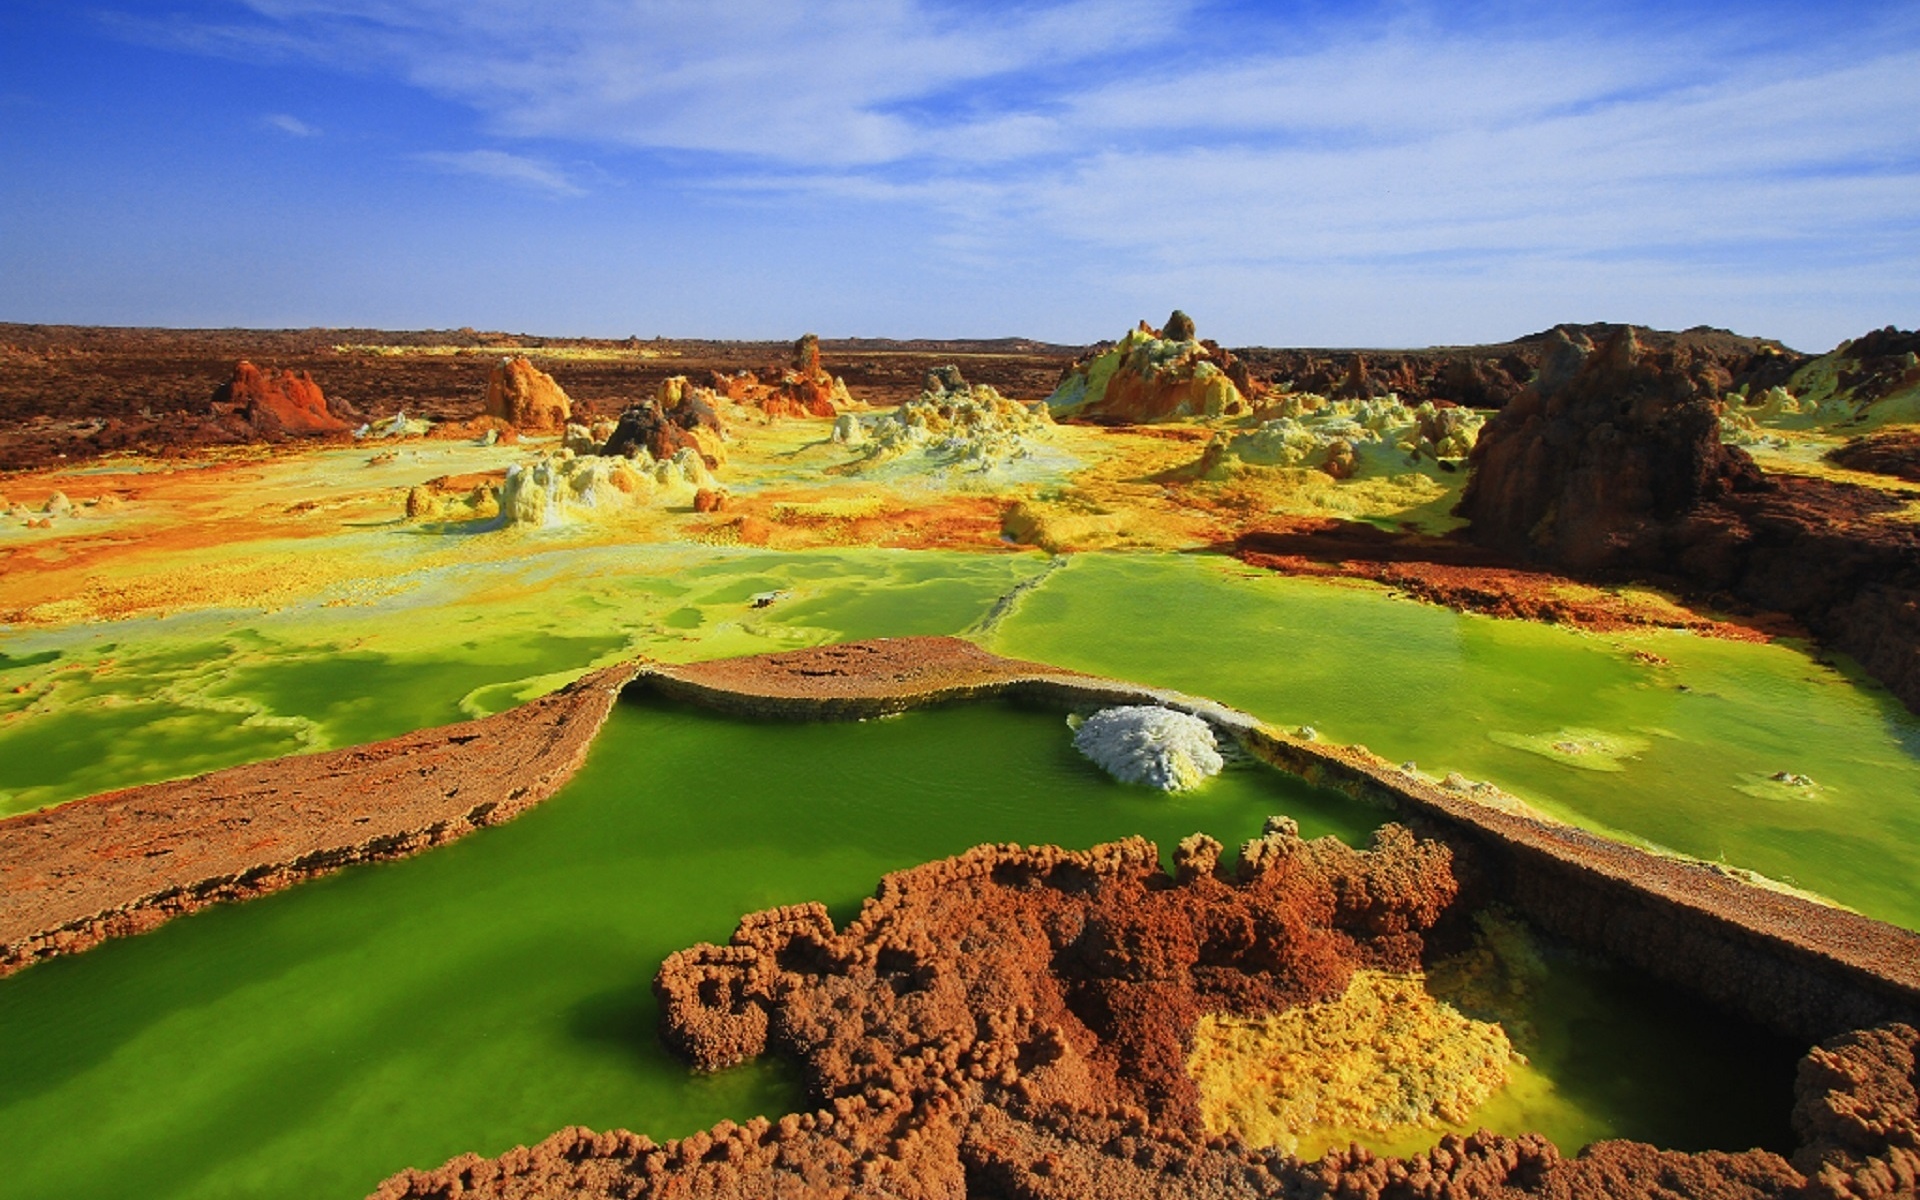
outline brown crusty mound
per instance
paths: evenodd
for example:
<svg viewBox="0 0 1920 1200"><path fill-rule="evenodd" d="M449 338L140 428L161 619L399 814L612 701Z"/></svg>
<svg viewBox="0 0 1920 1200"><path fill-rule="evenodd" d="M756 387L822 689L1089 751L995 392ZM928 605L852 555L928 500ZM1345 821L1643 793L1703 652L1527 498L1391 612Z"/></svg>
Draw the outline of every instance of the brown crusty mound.
<svg viewBox="0 0 1920 1200"><path fill-rule="evenodd" d="M1217 867L1220 845L1199 834L1182 842L1170 877L1151 842L1136 838L1079 851L993 845L887 877L855 921L838 933L820 905L796 905L744 917L729 946L698 946L669 956L656 977L666 1041L701 1068L717 1068L771 1051L799 1060L815 1110L717 1127L662 1146L632 1133L570 1129L492 1160L472 1155L386 1180L376 1197L997 1197L1053 1200L1142 1197L1764 1197L1911 1196L1915 1172L1912 1028L1896 1026L1838 1037L1803 1066L1795 1122L1806 1144L1793 1163L1767 1151L1685 1154L1627 1142L1601 1143L1568 1160L1541 1136L1447 1135L1431 1152L1398 1160L1354 1149L1312 1162L1202 1132L1184 1048L1201 1011L1267 1012L1337 993L1360 966L1409 969L1457 891L1449 848L1388 825L1364 853L1327 839L1305 842L1277 818L1230 875Z"/></svg>

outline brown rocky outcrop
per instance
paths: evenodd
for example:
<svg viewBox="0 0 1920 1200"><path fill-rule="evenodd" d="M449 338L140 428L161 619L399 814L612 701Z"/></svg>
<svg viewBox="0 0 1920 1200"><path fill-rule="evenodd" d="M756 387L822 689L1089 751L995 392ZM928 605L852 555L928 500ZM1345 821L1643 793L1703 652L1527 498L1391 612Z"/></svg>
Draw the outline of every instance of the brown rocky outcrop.
<svg viewBox="0 0 1920 1200"><path fill-rule="evenodd" d="M709 372L710 389L720 397L754 407L771 417L806 418L834 418L842 406L852 402L844 382L827 371L822 364L819 337L809 332L794 342L785 362L759 371Z"/></svg>
<svg viewBox="0 0 1920 1200"><path fill-rule="evenodd" d="M1920 1195L1920 1032L1901 1023L1841 1035L1810 1052L1800 1065L1793 1125L1803 1144L1794 1157L1794 1166L1814 1180L1820 1192L1847 1200Z"/></svg>
<svg viewBox="0 0 1920 1200"><path fill-rule="evenodd" d="M1564 324L1505 343L1412 350L1373 350L1244 348L1236 352L1253 378L1287 390L1346 396L1381 396L1391 391L1411 406L1427 401L1479 408L1500 408L1517 398L1548 362L1562 341L1589 347L1601 344L1622 331L1630 331L1641 345L1655 354L1672 352L1712 362L1727 373L1735 390L1744 386L1756 394L1785 381L1810 358L1773 342L1701 326L1675 333L1638 326L1598 324Z"/></svg>
<svg viewBox="0 0 1920 1200"><path fill-rule="evenodd" d="M1864 405L1920 385L1920 331L1903 331L1891 325L1842 344L1833 354L1842 364L1835 380L1837 387Z"/></svg>
<svg viewBox="0 0 1920 1200"><path fill-rule="evenodd" d="M1472 475L1457 511L1469 519L1471 540L1533 562L1602 577L1638 577L1792 616L1825 640L1852 655L1911 707L1920 710L1920 527L1880 518L1900 506L1899 499L1872 489L1808 478L1763 475L1744 451L1720 443L1715 402L1730 380L1718 362L1679 350L1648 353L1628 330L1589 350L1568 339L1544 367L1535 385L1485 426L1471 456Z"/></svg>
<svg viewBox="0 0 1920 1200"><path fill-rule="evenodd" d="M834 418L838 414L835 397L845 398L844 388L822 367L818 337L808 332L794 343L792 358L786 368L778 373L770 390L756 400L757 405L771 416Z"/></svg>
<svg viewBox="0 0 1920 1200"><path fill-rule="evenodd" d="M572 409L568 395L552 377L536 367L524 356L500 358L489 375L484 406L485 415L505 420L524 432L563 432Z"/></svg>
<svg viewBox="0 0 1920 1200"><path fill-rule="evenodd" d="M712 403L713 391L689 385L685 378L676 376L663 381L656 396L626 408L599 453L603 455L631 455L643 449L656 460L665 461L681 450L690 448L701 454L709 469L718 470L726 461L724 425Z"/></svg>
<svg viewBox="0 0 1920 1200"><path fill-rule="evenodd" d="M347 432L351 428L346 417L353 415L350 408L340 404L331 405L308 371L262 370L244 359L236 364L232 378L215 390L212 399L215 414L229 413L245 422L252 434L261 437L322 435Z"/></svg>
<svg viewBox="0 0 1920 1200"><path fill-rule="evenodd" d="M1721 444L1717 402L1729 380L1718 364L1683 351L1646 354L1631 329L1624 329L1595 350L1562 337L1534 384L1484 427L1470 457L1472 473L1458 511L1473 522L1473 539L1481 545L1578 570L1636 565L1648 536L1707 499L1763 486L1760 471L1744 451Z"/></svg>
<svg viewBox="0 0 1920 1200"><path fill-rule="evenodd" d="M1904 427L1885 430L1854 439L1827 454L1828 460L1849 469L1891 476L1913 482L1920 482L1920 428Z"/></svg>

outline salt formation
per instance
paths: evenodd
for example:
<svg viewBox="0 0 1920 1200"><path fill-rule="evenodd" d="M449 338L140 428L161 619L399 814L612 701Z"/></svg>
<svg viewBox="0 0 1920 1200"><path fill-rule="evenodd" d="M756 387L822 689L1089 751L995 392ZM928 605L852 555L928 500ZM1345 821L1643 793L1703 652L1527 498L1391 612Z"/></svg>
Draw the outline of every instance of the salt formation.
<svg viewBox="0 0 1920 1200"><path fill-rule="evenodd" d="M833 441L863 451L852 468L863 472L890 466L912 473L934 474L962 487L971 480L996 483L1048 473L1075 461L1042 445L1052 431L1054 421L1044 405L1031 406L1003 397L992 386L968 384L955 366L945 366L928 371L921 394L893 412L864 420L846 413L835 422Z"/></svg>
<svg viewBox="0 0 1920 1200"><path fill-rule="evenodd" d="M1792 443L1778 432L1835 431L1837 427L1852 432L1920 421L1920 334L1889 326L1849 341L1799 367L1784 384L1755 392L1746 387L1722 397L1721 426L1723 439L1731 444L1779 449Z"/></svg>
<svg viewBox="0 0 1920 1200"><path fill-rule="evenodd" d="M1229 352L1210 341L1198 340L1192 319L1176 309L1162 330L1151 329L1144 321L1114 345L1071 365L1045 404L1056 415L1139 422L1246 415L1251 409L1245 392L1252 388L1251 380Z"/></svg>
<svg viewBox="0 0 1920 1200"><path fill-rule="evenodd" d="M376 422L365 422L353 432L356 439L382 439L422 436L436 428L432 422L418 418L409 418L403 410L395 413L392 417Z"/></svg>
<svg viewBox="0 0 1920 1200"><path fill-rule="evenodd" d="M692 505L699 491L717 487L698 451L686 447L664 461L656 461L643 449L632 457L577 456L566 450L545 456L531 464L510 466L500 490L500 526L555 527L649 502L661 505Z"/></svg>
<svg viewBox="0 0 1920 1200"><path fill-rule="evenodd" d="M1223 762L1211 727L1201 718L1158 706L1136 705L1104 709L1087 718L1075 732L1074 745L1081 753L1123 782L1146 784L1168 792L1190 790L1222 770Z"/></svg>
<svg viewBox="0 0 1920 1200"><path fill-rule="evenodd" d="M485 401L485 414L505 420L522 430L532 432L563 432L571 412L571 403L566 393L553 378L537 368L525 357L501 357L490 374Z"/></svg>
<svg viewBox="0 0 1920 1200"><path fill-rule="evenodd" d="M1311 393L1289 393L1266 411L1279 413L1250 431L1216 441L1202 459L1202 473L1215 479L1245 465L1316 468L1337 479L1351 478L1371 469L1384 473L1406 472L1425 461L1458 470L1470 452L1485 418L1471 409L1424 403L1410 407L1394 396L1335 401Z"/></svg>

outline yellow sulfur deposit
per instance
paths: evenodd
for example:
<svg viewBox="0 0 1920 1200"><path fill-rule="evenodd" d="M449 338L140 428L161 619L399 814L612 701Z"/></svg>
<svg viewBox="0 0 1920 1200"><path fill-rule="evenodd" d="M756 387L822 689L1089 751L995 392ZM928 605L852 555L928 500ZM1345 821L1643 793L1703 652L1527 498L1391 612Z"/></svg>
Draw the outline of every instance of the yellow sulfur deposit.
<svg viewBox="0 0 1920 1200"><path fill-rule="evenodd" d="M1296 1151L1304 1135L1325 1128L1386 1133L1404 1127L1460 1122L1507 1082L1509 1065L1517 1058L1505 1032L1497 1025L1470 1019L1428 994L1422 976L1359 970L1341 998L1255 1019L1208 1014L1198 1021L1187 1067L1199 1090L1202 1117L1210 1133L1233 1133L1249 1143Z"/></svg>

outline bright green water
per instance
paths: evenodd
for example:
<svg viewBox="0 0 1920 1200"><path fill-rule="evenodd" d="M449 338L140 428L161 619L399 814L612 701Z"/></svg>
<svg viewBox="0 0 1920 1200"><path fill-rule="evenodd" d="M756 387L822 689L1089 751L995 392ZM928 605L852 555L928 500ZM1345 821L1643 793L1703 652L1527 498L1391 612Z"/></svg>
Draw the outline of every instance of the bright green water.
<svg viewBox="0 0 1920 1200"><path fill-rule="evenodd" d="M1920 929L1920 722L1888 693L1784 645L1755 646L1671 633L1605 635L1471 616L1392 598L1377 588L1330 585L1255 572L1218 557L1083 555L1033 589L987 642L997 652L1204 694L1286 727L1309 723L1330 741L1363 743L1394 761L1414 760L1425 771L1489 779L1564 819L1785 879L1892 922ZM1816 786L1796 789L1770 781L1780 770L1810 777ZM1650 667L1634 660L1633 650L1656 652L1671 664ZM1554 744L1576 744L1586 753L1556 754Z"/></svg>
<svg viewBox="0 0 1920 1200"><path fill-rule="evenodd" d="M1377 814L1260 767L1235 769L1180 800L1113 782L1076 755L1060 714L978 706L855 725L759 725L629 703L618 708L580 775L557 797L514 822L404 862L359 868L244 905L220 907L0 982L0 1155L8 1197L123 1196L134 1179L142 1197L358 1197L389 1172L471 1150L492 1154L574 1123L679 1136L726 1116L778 1115L799 1103L794 1080L772 1065L695 1078L659 1048L649 980L665 953L701 940L724 940L743 912L820 898L844 921L884 873L994 840L1083 845L1141 832L1165 846L1201 827L1236 845L1274 811L1292 812L1307 832L1362 840Z"/></svg>
<svg viewBox="0 0 1920 1200"><path fill-rule="evenodd" d="M1209 555L1082 555L1046 575L983 640L994 650L1210 695L1283 725L1312 724L1331 740L1363 742L1391 759L1492 780L1547 810L1590 827L1763 872L1912 928L1920 922L1920 723L1887 694L1787 646L1754 646L1668 633L1604 635L1462 615L1392 598L1375 588L1286 579ZM0 633L0 814L291 751L341 746L501 709L594 666L641 654L677 661L883 635L962 632L979 623L1009 589L1048 570L1041 557L857 550L790 554L684 547L595 547L532 542L520 561L421 574L409 591L370 604L312 605L271 614L219 614L45 632ZM1811 789L1772 783L1780 770L1813 778ZM1671 660L1664 668L1635 661L1636 648ZM750 602L763 591L787 594L766 609Z"/></svg>
<svg viewBox="0 0 1920 1200"><path fill-rule="evenodd" d="M521 560L424 574L408 590L370 606L315 603L275 613L217 613L43 632L0 632L0 817L96 792L302 751L351 745L496 711L550 690L586 669L641 655L672 661L771 651L857 637L957 632L981 617L1000 594L1045 565L1032 557L861 551L787 556L679 547L546 547L535 541ZM754 594L788 592L772 607L753 608Z"/></svg>

